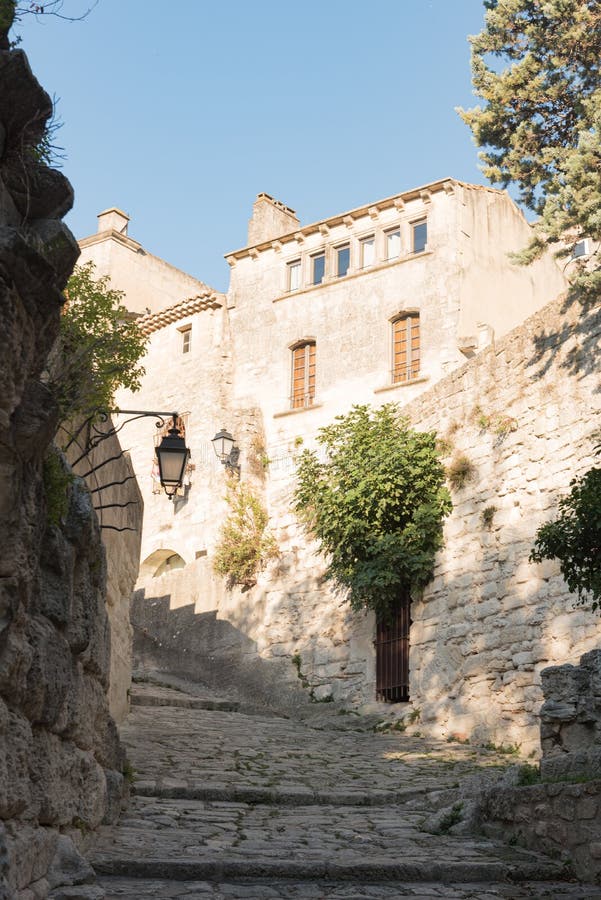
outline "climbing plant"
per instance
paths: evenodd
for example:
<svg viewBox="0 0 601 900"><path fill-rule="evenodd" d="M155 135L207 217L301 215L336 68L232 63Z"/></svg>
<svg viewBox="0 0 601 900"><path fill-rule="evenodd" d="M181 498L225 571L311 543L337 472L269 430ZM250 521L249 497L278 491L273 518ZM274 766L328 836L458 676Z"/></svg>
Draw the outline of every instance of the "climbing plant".
<svg viewBox="0 0 601 900"><path fill-rule="evenodd" d="M435 554L442 544L442 524L451 509L450 495L444 484L445 472L436 447L436 435L432 432L419 432L412 429L395 404L387 404L377 409L355 405L347 415L337 417L330 426L320 429L317 439L326 452L322 460L315 451L306 450L300 455L294 503L295 510L308 531L317 538L328 559L326 576L346 591L346 598L353 609L373 609L379 617L388 617L405 591L414 592L424 586L432 576Z"/></svg>
<svg viewBox="0 0 601 900"><path fill-rule="evenodd" d="M582 476L570 482L571 491L558 502L559 518L541 526L536 533L535 544L530 556L531 561L540 562L545 559L559 559L561 572L570 591L577 594L579 602L584 603L592 599L592 609L601 609L601 467L593 467Z"/></svg>
<svg viewBox="0 0 601 900"><path fill-rule="evenodd" d="M229 513L224 523L213 561L213 568L216 573L226 577L230 587L236 584L249 588L256 583L258 573L264 568L268 561L278 555L277 543L268 528L268 515L266 509L248 486L231 479L225 499L229 507Z"/></svg>

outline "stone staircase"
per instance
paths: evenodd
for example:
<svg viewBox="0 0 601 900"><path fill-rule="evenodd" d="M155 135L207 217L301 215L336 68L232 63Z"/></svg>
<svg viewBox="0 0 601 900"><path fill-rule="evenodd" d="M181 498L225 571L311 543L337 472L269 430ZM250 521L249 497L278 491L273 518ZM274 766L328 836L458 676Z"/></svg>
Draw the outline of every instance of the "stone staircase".
<svg viewBox="0 0 601 900"><path fill-rule="evenodd" d="M132 691L132 711L122 731L133 773L132 801L118 826L103 827L88 855L107 900L149 898L340 898L451 898L455 900L540 897L601 898L601 887L570 883L561 862L486 839L463 834L461 789L472 779L491 777L507 761L492 752L455 744L450 745L400 733L377 733L362 719L339 710L317 710L314 724L241 709L236 701L195 687L186 692L163 685L137 684ZM441 806L450 806L450 816L434 818ZM422 829L436 819L437 834Z"/></svg>

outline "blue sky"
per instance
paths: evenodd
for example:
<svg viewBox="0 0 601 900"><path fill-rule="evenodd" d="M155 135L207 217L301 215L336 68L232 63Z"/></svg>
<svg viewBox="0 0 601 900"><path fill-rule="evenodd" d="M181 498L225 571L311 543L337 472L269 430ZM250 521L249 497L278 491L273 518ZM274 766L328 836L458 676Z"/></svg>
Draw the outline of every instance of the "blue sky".
<svg viewBox="0 0 601 900"><path fill-rule="evenodd" d="M263 190L295 209L304 224L445 176L484 184L470 133L453 110L456 105L473 106L467 35L481 30L484 14L483 0L305 0L301 3L239 0L100 0L85 21L72 23L50 18L27 16L17 28L35 74L49 93L59 98L58 113L63 125L56 138L67 154L62 169L75 186L75 206L67 221L77 238L96 232L96 213L116 205L131 215L129 234L150 251L221 290L227 289L228 269L222 255L243 245L255 195ZM86 7L86 0L65 0L64 12L76 15Z"/></svg>

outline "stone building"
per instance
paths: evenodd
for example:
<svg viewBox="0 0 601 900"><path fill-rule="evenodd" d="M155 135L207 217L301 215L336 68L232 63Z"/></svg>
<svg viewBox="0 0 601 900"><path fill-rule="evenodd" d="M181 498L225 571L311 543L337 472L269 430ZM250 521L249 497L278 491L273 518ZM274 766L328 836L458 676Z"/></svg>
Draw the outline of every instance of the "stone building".
<svg viewBox="0 0 601 900"><path fill-rule="evenodd" d="M263 193L257 196L249 226L248 246L225 255L232 272L227 296L170 268L121 233L128 217L114 210L101 214L99 234L82 242L85 259L95 259L100 274L110 274L113 286L126 291L129 308L150 310L138 320L149 339L145 381L139 394L119 396L120 407L177 410L183 418L192 462L182 493L170 504L159 491L153 464L153 426L146 419L128 426L128 442L145 505L141 569L135 615L139 634L156 636L145 648L154 664L223 683L230 679L274 701L299 689L301 673L315 700L330 698L357 703L372 701L375 690L374 624L370 616L352 614L322 581L323 562L289 510L298 447L311 445L318 429L355 403L399 402L420 422L441 431L455 427L450 411L459 407L464 424L480 400L481 359L487 358L485 392L491 398L495 379L490 360L495 360L508 394L494 397L494 411L500 414L514 381L526 396L530 390L523 347L512 356L520 370L515 379L499 346L515 347L515 328L565 289L564 275L549 256L526 268L512 264L507 254L526 245L531 229L506 193L446 179L304 226L291 209ZM458 622L447 632L444 607L448 579L453 598L462 577L469 606L462 624L473 622L481 588L490 593L498 572L487 558L485 583L469 577L479 558L464 532L488 501L487 487L510 497L502 485L479 485L476 510L461 502L446 527L447 542L433 585L434 605L428 606L428 592L415 604L411 634L411 696L432 731L507 735L507 709L519 707L514 736L527 742L533 734L534 710L540 691L530 632L514 633L510 655L495 654L510 671L520 650L529 655L517 680L497 673L495 686L465 661L473 653ZM239 443L242 476L266 502L281 555L250 591L231 590L212 572L211 560L224 512L225 475L209 444L214 433L225 425ZM546 484L547 504L534 504L532 534L560 484ZM477 430L468 440L479 458L491 453ZM596 630L585 626L577 649L588 650ZM485 717L479 715L485 693L496 692ZM546 654L540 665L566 659ZM512 596L531 603L521 587ZM511 563L524 576L521 558ZM566 467L556 467L555 478L562 478ZM587 428L580 439L587 453ZM457 560L455 539L465 559ZM429 406L430 395L444 399ZM511 577L503 584L511 594ZM586 401L586 387L577 405Z"/></svg>

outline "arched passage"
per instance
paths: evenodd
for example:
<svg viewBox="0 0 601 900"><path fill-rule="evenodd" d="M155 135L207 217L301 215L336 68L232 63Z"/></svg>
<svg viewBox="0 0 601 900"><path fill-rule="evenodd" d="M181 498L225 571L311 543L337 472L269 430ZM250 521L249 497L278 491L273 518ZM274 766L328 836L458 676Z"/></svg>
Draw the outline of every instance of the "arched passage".
<svg viewBox="0 0 601 900"><path fill-rule="evenodd" d="M176 569L181 569L185 567L186 563L184 559L175 551L169 548L163 548L152 552L142 563L140 567L140 575L154 578Z"/></svg>

